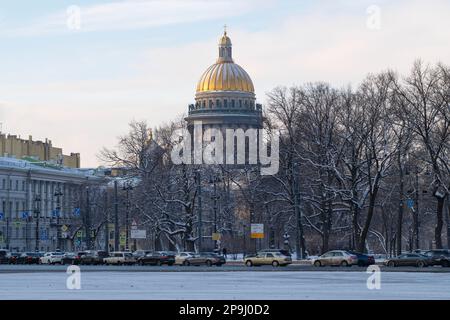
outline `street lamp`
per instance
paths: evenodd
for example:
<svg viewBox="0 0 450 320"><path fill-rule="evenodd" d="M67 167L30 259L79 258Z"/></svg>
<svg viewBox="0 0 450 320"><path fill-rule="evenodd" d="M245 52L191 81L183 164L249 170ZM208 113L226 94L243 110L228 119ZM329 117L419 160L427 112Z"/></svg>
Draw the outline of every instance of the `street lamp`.
<svg viewBox="0 0 450 320"><path fill-rule="evenodd" d="M129 195L129 191L133 189L131 183L127 183L123 186L122 190L126 191L126 222L126 238L125 249L126 251L129 250L129 212L130 204Z"/></svg>
<svg viewBox="0 0 450 320"><path fill-rule="evenodd" d="M217 200L221 197L217 195L217 182L218 182L222 181L219 179L221 178L216 175L210 177L210 181L209 182L213 184L213 194L212 198L214 202L213 210L214 216L214 232L216 235L217 231ZM214 240L214 247L215 249L219 249L217 240Z"/></svg>
<svg viewBox="0 0 450 320"><path fill-rule="evenodd" d="M39 250L39 229L40 211L40 207L41 199L40 195L36 194L34 198L34 205L35 203L34 210L34 217L36 222L35 237L35 251L38 252Z"/></svg>
<svg viewBox="0 0 450 320"><path fill-rule="evenodd" d="M57 188L54 194L55 197L57 197L57 205L55 209L56 211L56 216L57 222L56 220L57 234L57 249L61 249L60 246L60 240L61 236L60 231L60 220L61 208L60 197L64 195L63 194L62 191L58 188Z"/></svg>

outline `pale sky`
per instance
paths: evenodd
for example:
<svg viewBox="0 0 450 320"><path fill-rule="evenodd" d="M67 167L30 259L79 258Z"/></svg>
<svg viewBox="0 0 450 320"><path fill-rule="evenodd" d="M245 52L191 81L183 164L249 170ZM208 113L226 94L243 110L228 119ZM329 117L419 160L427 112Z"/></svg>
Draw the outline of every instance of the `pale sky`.
<svg viewBox="0 0 450 320"><path fill-rule="evenodd" d="M83 167L99 166L97 155L102 147L114 147L119 135L126 133L130 120L146 120L154 127L179 117L193 101L197 82L204 70L216 61L217 43L227 23L235 61L249 73L254 83L258 101L264 104L266 93L277 86L300 85L307 82L324 81L337 86L357 85L367 73L383 71L389 68L406 74L415 59L420 58L428 63L442 62L450 65L450 0L399 0L395 1L335 0L322 1L230 0L207 1L199 0L130 1L0 0L0 120L3 132L42 140L48 138L65 153L80 152ZM80 25L75 18L77 7L80 11Z"/></svg>

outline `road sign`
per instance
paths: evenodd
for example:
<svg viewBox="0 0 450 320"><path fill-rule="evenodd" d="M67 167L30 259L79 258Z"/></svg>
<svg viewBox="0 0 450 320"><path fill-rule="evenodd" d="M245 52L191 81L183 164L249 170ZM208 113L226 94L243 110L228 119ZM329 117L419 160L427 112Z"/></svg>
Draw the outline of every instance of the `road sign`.
<svg viewBox="0 0 450 320"><path fill-rule="evenodd" d="M408 208L412 209L414 206L414 200L412 199L407 199L407 204Z"/></svg>
<svg viewBox="0 0 450 320"><path fill-rule="evenodd" d="M219 241L220 239L220 235L221 237L220 233L212 233L212 240L215 241Z"/></svg>
<svg viewBox="0 0 450 320"><path fill-rule="evenodd" d="M119 244L124 246L125 244L126 246L126 233L127 232L123 231L121 232L120 233L119 240Z"/></svg>
<svg viewBox="0 0 450 320"><path fill-rule="evenodd" d="M80 216L80 208L74 208L73 210L73 214L76 216Z"/></svg>
<svg viewBox="0 0 450 320"><path fill-rule="evenodd" d="M144 229L141 230L137 229L133 229L135 230L131 230L131 239L146 239L146 230Z"/></svg>
<svg viewBox="0 0 450 320"><path fill-rule="evenodd" d="M256 239L260 239L264 238L264 224L251 224L251 238Z"/></svg>
<svg viewBox="0 0 450 320"><path fill-rule="evenodd" d="M22 223L20 221L16 220L14 223L15 227L17 227L17 228L21 226Z"/></svg>
<svg viewBox="0 0 450 320"><path fill-rule="evenodd" d="M62 233L63 232L66 232L68 230L68 226L67 225L63 225L61 228Z"/></svg>
<svg viewBox="0 0 450 320"><path fill-rule="evenodd" d="M78 238L82 238L83 234L83 232L84 231L81 230L77 231L76 235Z"/></svg>
<svg viewBox="0 0 450 320"><path fill-rule="evenodd" d="M2 212L0 212L0 220L3 220L4 218L4 213Z"/></svg>
<svg viewBox="0 0 450 320"><path fill-rule="evenodd" d="M131 229L133 230L137 230L137 224L135 220L134 219L131 225Z"/></svg>
<svg viewBox="0 0 450 320"><path fill-rule="evenodd" d="M28 217L28 212L22 212L22 219L27 219Z"/></svg>

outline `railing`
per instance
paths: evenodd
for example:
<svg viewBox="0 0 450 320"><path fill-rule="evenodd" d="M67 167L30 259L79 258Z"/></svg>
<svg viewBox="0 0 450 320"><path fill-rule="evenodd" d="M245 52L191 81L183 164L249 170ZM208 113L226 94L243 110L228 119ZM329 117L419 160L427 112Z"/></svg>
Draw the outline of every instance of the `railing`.
<svg viewBox="0 0 450 320"><path fill-rule="evenodd" d="M262 109L261 105L257 104L256 109L236 108L200 108L196 109L194 105L189 105L189 110L188 114L190 115L199 114L211 114L215 113L224 114L236 114L251 115L262 116Z"/></svg>

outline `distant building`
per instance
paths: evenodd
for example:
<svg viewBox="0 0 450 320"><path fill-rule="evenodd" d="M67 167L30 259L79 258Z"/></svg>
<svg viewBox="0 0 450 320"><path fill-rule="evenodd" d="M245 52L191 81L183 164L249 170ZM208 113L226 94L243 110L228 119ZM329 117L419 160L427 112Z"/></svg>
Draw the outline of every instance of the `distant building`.
<svg viewBox="0 0 450 320"><path fill-rule="evenodd" d="M33 141L32 136L29 136L28 140L22 139L14 135L0 134L0 157L7 157L19 159L25 159L30 160L51 162L57 165L73 168L80 168L80 153L72 153L69 155L64 155L62 149L57 147L52 146L51 140L46 139L45 142L41 141Z"/></svg>
<svg viewBox="0 0 450 320"><path fill-rule="evenodd" d="M80 169L63 167L45 162L36 162L0 157L0 248L7 248L13 251L33 251L37 249L44 251L49 251L58 249L65 250L75 250L77 245L73 240L78 228L82 223L85 209L80 202L80 196L86 186L99 184L104 182L104 174L94 169Z"/></svg>

